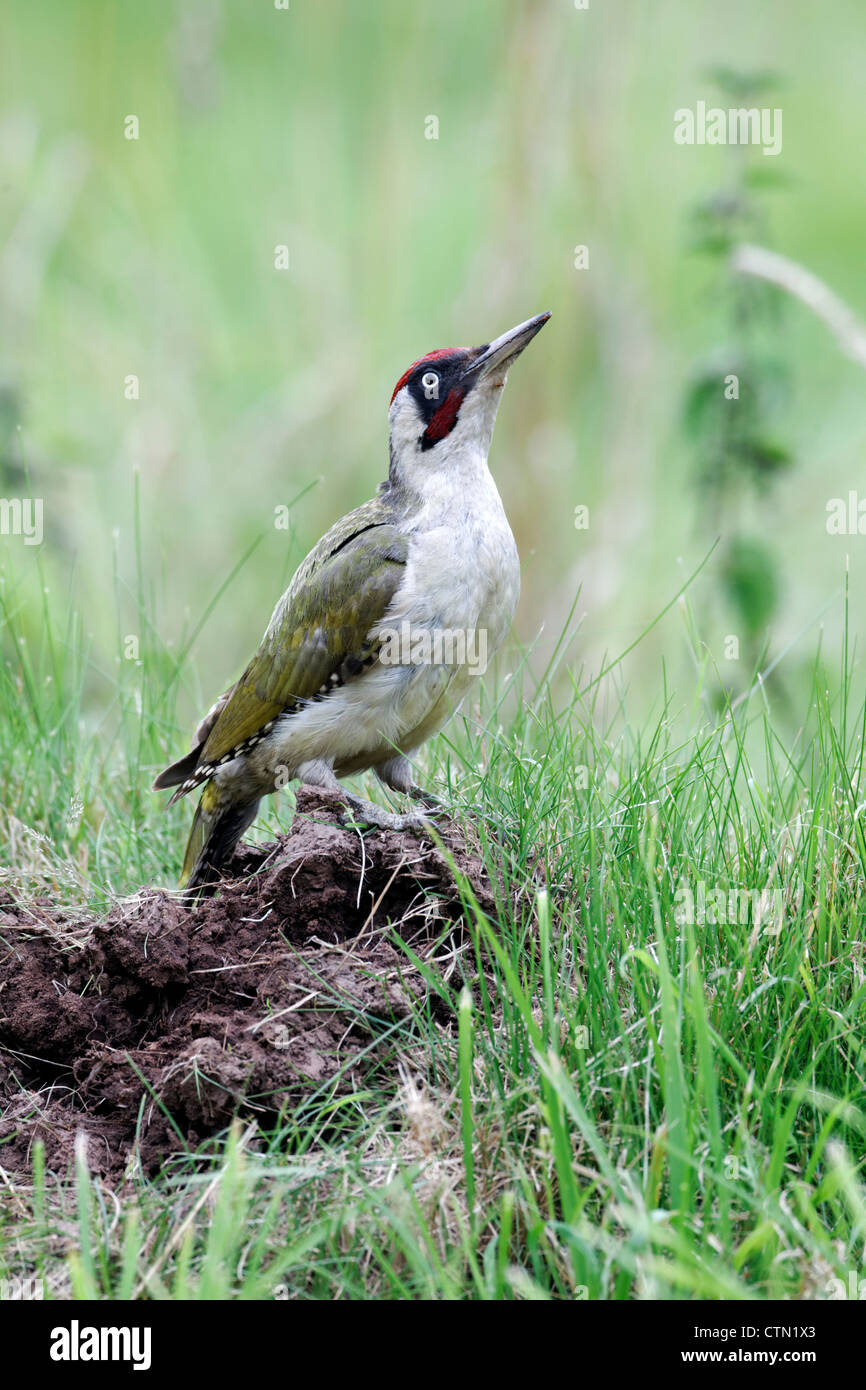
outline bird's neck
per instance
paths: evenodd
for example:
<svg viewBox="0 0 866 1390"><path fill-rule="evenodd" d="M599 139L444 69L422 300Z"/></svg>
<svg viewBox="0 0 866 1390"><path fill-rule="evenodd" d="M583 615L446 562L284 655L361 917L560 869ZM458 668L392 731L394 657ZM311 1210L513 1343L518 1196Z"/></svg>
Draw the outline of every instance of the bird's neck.
<svg viewBox="0 0 866 1390"><path fill-rule="evenodd" d="M486 450L469 446L445 453L436 463L436 467L401 468L401 460L392 453L389 479L380 489L393 507L423 529L448 524L451 520L464 519L469 512L490 515L504 515L501 499L488 466Z"/></svg>

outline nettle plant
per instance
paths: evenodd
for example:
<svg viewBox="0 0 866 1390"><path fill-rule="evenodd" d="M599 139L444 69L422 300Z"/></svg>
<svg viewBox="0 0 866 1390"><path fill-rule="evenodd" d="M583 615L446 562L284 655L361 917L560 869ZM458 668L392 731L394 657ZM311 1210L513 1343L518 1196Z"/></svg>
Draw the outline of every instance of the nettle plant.
<svg viewBox="0 0 866 1390"><path fill-rule="evenodd" d="M778 560L768 539L775 487L794 459L778 432L791 392L791 370L778 350L784 311L783 297L774 286L737 272L732 266L732 251L745 242L768 243L765 201L785 178L763 155L760 146L738 144L722 150L728 182L689 208L689 248L711 259L716 267L709 294L714 311L708 321L717 323L717 341L688 382L683 405L683 427L693 451L695 484L699 495L699 526L720 543L720 562L713 567L716 585L709 607L726 633L737 635L739 663L719 665L728 685L740 684L760 667L769 644L769 628L778 608L781 586ZM711 75L730 106L750 108L768 104L775 81L769 74L744 75L716 68ZM740 680L726 678L731 670L741 672Z"/></svg>

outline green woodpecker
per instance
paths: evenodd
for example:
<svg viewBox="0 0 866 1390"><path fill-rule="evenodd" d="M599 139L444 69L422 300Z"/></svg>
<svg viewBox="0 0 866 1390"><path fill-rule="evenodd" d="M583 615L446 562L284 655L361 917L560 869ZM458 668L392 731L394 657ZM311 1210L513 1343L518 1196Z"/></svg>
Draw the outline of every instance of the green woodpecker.
<svg viewBox="0 0 866 1390"><path fill-rule="evenodd" d="M399 378L390 403L390 471L375 497L337 522L304 560L275 609L260 646L238 681L216 702L195 731L192 752L159 774L154 788L178 787L170 803L205 783L186 849L181 882L191 888L212 882L257 813L261 797L295 780L340 792L344 804L366 823L398 831L424 825L424 813L397 815L343 789L338 779L372 769L386 787L429 805L436 802L414 784L408 756L445 724L509 631L519 595L519 563L514 539L487 462L497 411L508 368L550 317L543 312L482 347L439 350L420 358Z"/></svg>

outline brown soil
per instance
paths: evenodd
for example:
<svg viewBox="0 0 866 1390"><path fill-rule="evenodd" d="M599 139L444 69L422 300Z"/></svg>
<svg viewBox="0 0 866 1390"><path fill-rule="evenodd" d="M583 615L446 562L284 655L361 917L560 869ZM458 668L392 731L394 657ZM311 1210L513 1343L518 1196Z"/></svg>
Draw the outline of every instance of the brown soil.
<svg viewBox="0 0 866 1390"><path fill-rule="evenodd" d="M429 993L427 984L393 933L446 976L466 938L461 898L445 856L426 838L373 831L358 832L341 825L329 795L302 788L290 833L268 846L240 846L217 896L188 905L178 896L150 888L118 904L105 921L69 925L68 917L42 900L25 904L0 895L0 1169L28 1171L33 1140L44 1140L49 1170L68 1172L77 1132L85 1131L91 1169L109 1178L119 1178L134 1155L149 1174L185 1144L192 1151L240 1111L267 1127L315 1089L349 1090L369 1067L394 1061L394 1040L383 1035ZM481 864L453 825L441 830L449 852L487 912L494 908ZM452 1017L449 1005L433 990L428 1005L444 1023Z"/></svg>

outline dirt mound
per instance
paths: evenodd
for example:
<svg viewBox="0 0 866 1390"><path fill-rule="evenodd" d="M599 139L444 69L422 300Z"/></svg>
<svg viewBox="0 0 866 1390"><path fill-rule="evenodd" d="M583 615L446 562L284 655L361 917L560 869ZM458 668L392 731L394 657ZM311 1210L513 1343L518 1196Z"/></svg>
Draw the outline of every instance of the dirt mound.
<svg viewBox="0 0 866 1390"><path fill-rule="evenodd" d="M119 1177L134 1150L149 1173L186 1143L191 1150L223 1127L239 1109L267 1124L317 1086L347 1089L390 1047L385 1035L427 992L427 986L394 932L422 959L454 954L440 945L444 934L465 943L462 900L445 856L426 838L370 830L362 836L338 822L333 797L303 788L290 833L269 846L240 846L218 896L192 904L155 889L118 904L104 922L73 925L43 900L24 904L5 894L0 905L0 1168L26 1171L33 1140L43 1138L49 1168L64 1173L71 1162L76 1132L87 1133L90 1167L108 1177ZM449 852L487 912L494 906L481 864L452 825L441 831ZM448 1019L448 1008L434 993L430 1005Z"/></svg>

